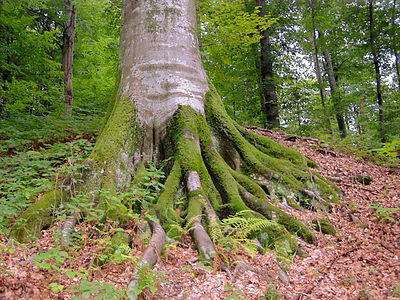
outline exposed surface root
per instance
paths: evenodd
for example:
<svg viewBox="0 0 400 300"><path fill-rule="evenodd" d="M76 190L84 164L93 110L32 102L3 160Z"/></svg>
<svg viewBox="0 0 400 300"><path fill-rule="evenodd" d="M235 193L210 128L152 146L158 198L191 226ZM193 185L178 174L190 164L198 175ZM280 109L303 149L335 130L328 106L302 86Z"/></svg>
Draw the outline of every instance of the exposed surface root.
<svg viewBox="0 0 400 300"><path fill-rule="evenodd" d="M300 208L300 206L317 209L329 207L329 203L338 201L337 195L331 184L308 169L313 163L294 150L286 148L265 138L248 132L229 118L216 91L212 88L206 97L206 117L188 106L180 106L170 123L165 141L165 153L171 157L168 175L161 193L151 209L150 214L157 217L160 222L149 221L152 232L151 240L136 267L129 285L130 299L136 299L141 272L146 268L152 268L157 261L168 236L175 239L183 235L185 230L190 232L203 259L212 260L218 248L214 245L225 236L227 228L223 228L221 220L234 217L240 212L242 218L263 221L263 226L249 230L247 238L252 239L261 234L264 239L263 247L284 248L288 253L297 249L297 243L293 235L297 236L310 243L315 241L314 234L305 224L278 208L280 201L285 206ZM101 137L90 160L94 161L94 171L85 189L89 192L100 186L109 190L115 196L117 190L127 185L127 180L131 177L133 153L137 144L134 140L139 131L136 124L132 127L121 127L127 132L117 135L116 145L112 145L113 154L105 160L107 153L107 140ZM30 225L25 228L31 234L38 235L43 225L50 225L51 207L57 207L61 195L57 192L49 192L24 213L24 217ZM77 218L77 211L64 225L62 231L63 243L67 244L69 235ZM103 129L103 133L108 131L112 133L118 130L111 125ZM33 218L36 212L41 212L40 224ZM136 109L132 108L123 117L129 119ZM119 211L106 211L114 218L119 215ZM126 134L131 138L126 144L122 143ZM120 100L122 108L130 103ZM103 204L101 197L97 200L99 208ZM230 267L222 265L228 272ZM17 233L16 238L23 240Z"/></svg>
<svg viewBox="0 0 400 300"><path fill-rule="evenodd" d="M61 243L64 245L69 245L70 243L70 235L74 228L78 219L79 215L79 211L75 211L63 224L61 230Z"/></svg>
<svg viewBox="0 0 400 300"><path fill-rule="evenodd" d="M159 260L162 249L166 241L166 236L165 232L160 224L156 222L149 220L149 224L152 231L152 236L149 243L140 259L137 263L131 279L128 286L128 298L131 300L138 299L138 295L137 291L139 290L140 282L140 278L141 274L146 271L146 268L152 268L156 263Z"/></svg>

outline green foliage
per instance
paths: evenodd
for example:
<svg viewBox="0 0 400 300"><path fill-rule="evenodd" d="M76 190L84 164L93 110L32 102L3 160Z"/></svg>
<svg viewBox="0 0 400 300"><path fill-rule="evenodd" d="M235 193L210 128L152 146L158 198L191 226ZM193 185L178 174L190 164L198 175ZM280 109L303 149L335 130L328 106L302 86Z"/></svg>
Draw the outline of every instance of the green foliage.
<svg viewBox="0 0 400 300"><path fill-rule="evenodd" d="M368 207L374 209L375 211L373 214L373 215L378 217L383 221L388 221L393 222L394 220L394 219L390 214L389 212L399 211L399 208L390 208L384 207L376 203L373 203Z"/></svg>
<svg viewBox="0 0 400 300"><path fill-rule="evenodd" d="M93 281L82 280L79 285L74 285L69 291L74 294L78 294L78 296L74 296L70 299L80 300L81 299L93 299L97 300L108 299L126 299L126 292L116 289L114 285L108 283Z"/></svg>
<svg viewBox="0 0 400 300"><path fill-rule="evenodd" d="M54 58L60 56L60 49L57 44L62 35L56 22L50 22L51 15L46 13L47 9L55 9L51 5L52 0L45 4L41 1L23 1L4 1L1 11L0 26L0 73L1 77L0 86L0 115L7 115L22 112L27 112L37 115L42 115L47 113L49 107L61 103L63 86L62 82L61 61Z"/></svg>
<svg viewBox="0 0 400 300"><path fill-rule="evenodd" d="M81 162L86 159L93 147L92 143L81 137L94 134L96 123L91 123L90 118L86 118L87 128L82 127L82 119L73 119L69 121L64 121L49 117L45 118L32 116L27 118L23 116L0 121L0 135L4 138L0 140L0 189L0 199L2 206L0 213L0 233L6 233L10 221L33 201L38 194L52 189L55 183L57 174L65 176L76 174L83 166ZM74 141L70 136L75 134ZM66 142L58 142L58 140L66 140ZM69 131L64 130L69 127Z"/></svg>
<svg viewBox="0 0 400 300"><path fill-rule="evenodd" d="M201 50L204 65L209 77L220 93L225 96L224 103L230 116L241 122L256 124L260 113L260 105L259 74L256 65L259 60L258 46L261 36L259 30L266 29L277 20L268 15L264 19L258 15L260 9L242 0L219 0L217 1L198 1L199 15L199 23Z"/></svg>
<svg viewBox="0 0 400 300"><path fill-rule="evenodd" d="M250 299L244 297L245 295L243 291L239 289L235 289L234 287L229 284L228 283L225 287L225 291L227 292L231 292L231 295L227 297L223 298L226 300L230 300L231 299L235 300L242 299Z"/></svg>
<svg viewBox="0 0 400 300"><path fill-rule="evenodd" d="M275 286L268 286L265 293L265 299L268 300L276 300L280 298L279 292Z"/></svg>
<svg viewBox="0 0 400 300"><path fill-rule="evenodd" d="M400 295L400 282L398 283L397 284L392 293L392 297L399 297Z"/></svg>
<svg viewBox="0 0 400 300"><path fill-rule="evenodd" d="M392 142L384 143L383 144L384 147L379 149L375 149L372 151L376 151L379 154L383 154L388 156L391 157L400 157L400 140L393 140Z"/></svg>
<svg viewBox="0 0 400 300"><path fill-rule="evenodd" d="M131 209L135 212L147 211L151 205L153 205L157 199L160 192L163 188L162 180L165 178L165 174L162 168L157 168L153 162L148 162L144 172L139 173L134 182L127 192L123 193L123 201L126 206Z"/></svg>
<svg viewBox="0 0 400 300"><path fill-rule="evenodd" d="M253 254L257 251L257 246L252 239L255 233L263 231L271 226L271 221L254 216L252 211L240 211L233 216L227 217L222 220L219 228L215 229L211 228L210 236L216 244L229 252L233 251L234 253L244 248L248 253ZM225 232L227 233L221 236L221 232ZM273 247L273 243L267 246ZM227 256L224 260L228 261Z"/></svg>
<svg viewBox="0 0 400 300"><path fill-rule="evenodd" d="M49 284L50 289L51 287L52 292L57 293L63 290L64 289L64 285L61 285L56 282L53 282Z"/></svg>
<svg viewBox="0 0 400 300"><path fill-rule="evenodd" d="M135 295L137 296L148 289L153 295L157 290L157 287L160 282L163 282L167 284L169 283L163 276L164 272L155 271L148 267L149 266L144 266L139 269L139 285L137 289L135 289Z"/></svg>
<svg viewBox="0 0 400 300"><path fill-rule="evenodd" d="M75 46L73 83L74 89L74 104L87 110L95 108L99 111L105 112L114 86L118 61L119 39L119 14L120 12L119 1L97 0L83 0L76 1L77 11L77 38Z"/></svg>
<svg viewBox="0 0 400 300"><path fill-rule="evenodd" d="M70 258L69 254L65 251L58 248L52 248L48 250L40 253L34 257L34 261L35 261L34 265L40 268L49 272L56 271L54 272L59 272L60 270L61 265L65 262L66 259Z"/></svg>

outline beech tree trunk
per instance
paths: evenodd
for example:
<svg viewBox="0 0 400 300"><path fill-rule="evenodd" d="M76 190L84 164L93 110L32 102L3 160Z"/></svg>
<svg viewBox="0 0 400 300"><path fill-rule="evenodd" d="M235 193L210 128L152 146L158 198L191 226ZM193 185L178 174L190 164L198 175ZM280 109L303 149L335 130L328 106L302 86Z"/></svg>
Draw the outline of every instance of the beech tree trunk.
<svg viewBox="0 0 400 300"><path fill-rule="evenodd" d="M157 199L149 199L149 222L152 232L151 240L138 263L128 288L129 299L136 299L142 269L153 266L158 260L167 236L176 239L181 237L185 228L190 228L190 233L203 259L212 260L216 253L214 244L232 231L222 227L221 219L232 218L256 222L249 230L248 238L264 234L264 246L277 247L291 253L299 247L293 234L310 243L316 241L313 232L304 224L278 207L293 208L303 206L310 209L330 210L330 202L338 202L338 196L334 186L308 166L317 167L315 163L307 159L298 152L247 130L230 119L216 90L208 81L201 62L196 32L196 17L195 0L123 0L119 70L113 96L106 116L106 120L87 163L88 169L83 175L85 182L80 189L92 197L97 208L104 208L104 217L116 218L125 210L120 208L127 203L111 206L112 199L93 195L95 190L105 190L118 198L119 191L126 191L132 180L139 180L147 159L156 162L169 158L164 187ZM51 225L53 212L57 210L61 201L67 201L69 190L61 188L47 192L20 216L25 222L16 222L11 231L11 237L23 242L39 236L42 227ZM63 227L62 237L66 243L77 213L76 210ZM66 179L63 183L65 187L71 180Z"/></svg>
<svg viewBox="0 0 400 300"><path fill-rule="evenodd" d="M144 143L139 151L148 159L153 159L163 152L162 140L165 136L167 123L180 105L188 105L198 112L204 115L204 107L205 95L208 90L207 78L201 61L196 32L197 21L194 1L184 0L181 5L171 1L124 1L121 34L120 59L121 85L121 98L129 97L136 105L138 113L138 119L144 128Z"/></svg>
<svg viewBox="0 0 400 300"><path fill-rule="evenodd" d="M386 143L386 134L384 120L383 106L383 102L381 88L381 76L380 71L379 60L378 56L379 56L376 46L376 42L374 26L374 0L369 0L369 14L370 36L370 46L375 70L376 92L378 105L379 115L379 121L381 141L382 143Z"/></svg>
<svg viewBox="0 0 400 300"><path fill-rule="evenodd" d="M74 46L75 42L76 28L76 7L72 5L72 0L65 0L65 10L67 18L64 22L63 42L62 55L63 55L62 62L62 67L64 74L64 90L65 112L66 116L71 116L72 112L72 107L74 98L72 81L73 65Z"/></svg>
<svg viewBox="0 0 400 300"><path fill-rule="evenodd" d="M273 64L273 60L270 41L269 28L261 32L262 37L260 41L261 46L260 65L262 88L263 92L262 107L262 111L265 120L264 127L270 129L275 128L279 128L280 124L279 119L279 110L275 84L274 79ZM265 0L257 0L257 5L261 7L260 14L261 17L265 17L266 13L266 5Z"/></svg>

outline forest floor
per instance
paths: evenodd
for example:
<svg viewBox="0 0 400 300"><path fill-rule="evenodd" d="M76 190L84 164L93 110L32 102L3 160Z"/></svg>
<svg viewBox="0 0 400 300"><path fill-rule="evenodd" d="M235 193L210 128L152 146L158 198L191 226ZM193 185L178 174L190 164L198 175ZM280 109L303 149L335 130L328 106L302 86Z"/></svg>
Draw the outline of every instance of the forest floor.
<svg viewBox="0 0 400 300"><path fill-rule="evenodd" d="M295 148L319 165L318 172L327 178L333 179L338 187L343 191L342 205L334 205L331 213L291 209L285 211L308 224L316 217L329 219L336 229L336 236L326 235L316 232L317 242L310 245L298 239L301 250L289 261L278 263L273 251L252 256L240 251L236 255L236 260L232 265L232 279L227 273L200 264L197 260L198 254L189 236L177 245L167 245L153 271L148 272L146 276L147 284L143 296L148 299L400 299L400 211L387 208L400 208L400 169L382 167L351 155L337 152L313 140L307 139L285 140L286 134L280 132L261 131L258 132L287 146ZM71 250L56 245L61 221L43 231L41 240L25 245L7 245L5 235L0 237L0 299L69 299L75 294L84 299L97 294L100 299L119 299L118 290L125 290L135 265L134 259L126 259L120 263L114 261L97 268L90 267L102 251L102 243L107 243L107 237L92 235L94 223L88 222L81 223L75 229L80 233L76 248ZM133 257L139 257L144 246L140 239L134 239ZM372 175L372 181L368 186L355 181L356 175ZM244 267L239 261L245 261L251 268ZM37 259L38 252L44 257L41 261ZM134 228L126 228L127 233L133 232Z"/></svg>

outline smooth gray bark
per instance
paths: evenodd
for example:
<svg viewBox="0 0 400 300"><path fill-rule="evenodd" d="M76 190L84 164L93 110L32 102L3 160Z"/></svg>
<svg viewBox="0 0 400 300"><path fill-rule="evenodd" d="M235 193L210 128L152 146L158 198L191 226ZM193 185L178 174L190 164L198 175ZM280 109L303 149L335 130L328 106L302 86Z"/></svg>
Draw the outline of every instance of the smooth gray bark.
<svg viewBox="0 0 400 300"><path fill-rule="evenodd" d="M144 126L144 141L140 152L150 159L157 157L162 151L161 142L165 135L166 125L178 107L178 105L187 105L199 112L204 114L204 107L205 95L208 90L207 78L201 60L196 32L197 23L195 1L191 0L182 0L178 1L170 0L157 1L141 0L136 1L127 0L123 1L123 11L121 31L120 57L121 85L120 98L128 97L136 104L139 122Z"/></svg>

